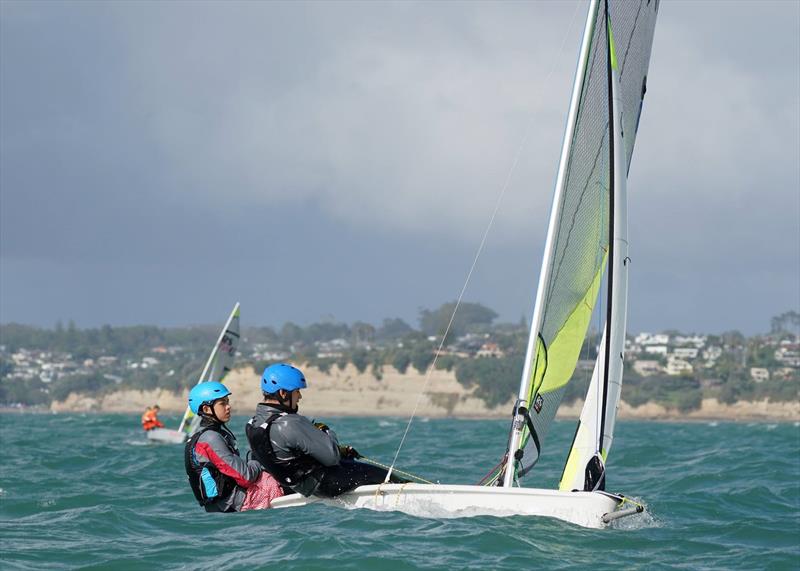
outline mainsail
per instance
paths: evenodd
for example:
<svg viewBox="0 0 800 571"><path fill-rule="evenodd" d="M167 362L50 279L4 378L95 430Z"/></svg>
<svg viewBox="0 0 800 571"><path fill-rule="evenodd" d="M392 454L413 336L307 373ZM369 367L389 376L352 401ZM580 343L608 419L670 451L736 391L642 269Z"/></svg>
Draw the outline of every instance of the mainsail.
<svg viewBox="0 0 800 571"><path fill-rule="evenodd" d="M197 383L212 381L221 382L231 369L240 337L240 305L237 301L211 352ZM200 422L200 417L196 416L187 408L178 430L181 431L185 430L190 437L195 432Z"/></svg>
<svg viewBox="0 0 800 571"><path fill-rule="evenodd" d="M581 420L596 425L592 435L597 439L586 446L593 449L590 459L610 444L621 381L627 290L627 229L625 184L646 86L646 78L659 0L593 0L589 9L568 118L524 368L509 443L509 452L502 485L509 487L535 465L541 454L542 444L573 374L605 274L608 293L605 339L595 370L595 415ZM574 465L586 460L570 454Z"/></svg>

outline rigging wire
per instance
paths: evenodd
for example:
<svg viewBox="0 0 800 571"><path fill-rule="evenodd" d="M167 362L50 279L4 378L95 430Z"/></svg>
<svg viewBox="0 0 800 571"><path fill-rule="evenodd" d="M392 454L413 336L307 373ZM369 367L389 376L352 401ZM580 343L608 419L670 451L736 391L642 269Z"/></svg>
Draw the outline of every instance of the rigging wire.
<svg viewBox="0 0 800 571"><path fill-rule="evenodd" d="M415 480L422 483L429 484L434 484L434 482L425 479L421 477L411 473L397 469L394 469L393 472L401 475ZM390 469L390 466L383 464L378 461L371 458L366 457L362 455L359 459L384 469Z"/></svg>
<svg viewBox="0 0 800 571"><path fill-rule="evenodd" d="M488 236L517 166L530 136L533 125L533 113L529 117L525 131L510 168L496 200L495 205L461 290L449 321L432 361L427 370L423 387L418 396L415 405L393 459L387 471L385 482L388 482L393 471L400 452L403 446L422 399L426 394L428 385L432 374L450 330L480 256L484 248ZM549 71L544 80L544 84L548 83L556 67L556 63L560 58L574 23L581 2L576 2L570 23L562 39L560 47L556 53L556 57L550 58L551 66Z"/></svg>

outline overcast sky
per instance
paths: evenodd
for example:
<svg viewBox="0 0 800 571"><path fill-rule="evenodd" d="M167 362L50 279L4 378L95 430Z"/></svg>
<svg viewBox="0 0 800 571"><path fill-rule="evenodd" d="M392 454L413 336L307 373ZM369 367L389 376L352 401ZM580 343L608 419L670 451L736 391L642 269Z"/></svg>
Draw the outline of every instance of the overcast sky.
<svg viewBox="0 0 800 571"><path fill-rule="evenodd" d="M521 156L464 299L489 305L509 322L531 314L566 115L587 1L376 3L7 2L0 3L0 321L49 326L72 319L78 326L222 323L235 301L241 301L244 325L306 324L323 319L374 322L397 315L416 325L419 307L433 308L458 296L495 203L520 148ZM629 330L768 331L771 316L800 306L800 2L668 2L660 8L642 117L629 177L631 258Z"/></svg>

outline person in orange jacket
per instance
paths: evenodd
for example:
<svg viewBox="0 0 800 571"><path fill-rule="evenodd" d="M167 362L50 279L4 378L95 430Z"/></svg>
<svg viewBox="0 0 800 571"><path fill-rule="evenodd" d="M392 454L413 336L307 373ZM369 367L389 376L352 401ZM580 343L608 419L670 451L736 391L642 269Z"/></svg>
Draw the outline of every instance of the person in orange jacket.
<svg viewBox="0 0 800 571"><path fill-rule="evenodd" d="M145 410L141 418L142 426L145 431L151 430L155 428L164 428L165 425L158 419L157 415L160 408L157 404Z"/></svg>

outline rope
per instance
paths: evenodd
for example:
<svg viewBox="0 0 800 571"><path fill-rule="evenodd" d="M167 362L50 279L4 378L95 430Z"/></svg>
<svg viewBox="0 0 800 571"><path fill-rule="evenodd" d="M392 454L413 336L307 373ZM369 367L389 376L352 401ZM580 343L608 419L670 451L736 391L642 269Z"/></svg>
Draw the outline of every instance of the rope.
<svg viewBox="0 0 800 571"><path fill-rule="evenodd" d="M642 504L634 500L632 500L625 496L620 496L622 499L620 506L624 505L626 503L630 503L638 507L643 511L645 510L645 506Z"/></svg>
<svg viewBox="0 0 800 571"><path fill-rule="evenodd" d="M532 129L533 121L533 114L528 120L523 138L518 148L514 159L496 200L494 208L479 245L449 321L440 343L435 353L433 361L427 370L422 390L419 394L413 410L386 476L385 482L388 482L405 441L422 399L426 394L431 375L439 358L441 351L451 327L479 258L484 248L489 233L492 227L498 211L526 145ZM568 36L572 27L581 2L577 2L569 25L557 53L556 57L551 58L551 67L543 83L547 84L555 69L557 61L564 48Z"/></svg>
<svg viewBox="0 0 800 571"><path fill-rule="evenodd" d="M392 471L403 476L414 479L420 482L428 484L435 484L435 483L413 474L396 469ZM389 470L390 466L385 465L373 459L362 456L361 455L360 459L376 466Z"/></svg>
<svg viewBox="0 0 800 571"><path fill-rule="evenodd" d="M479 481L477 485L482 486L480 485L490 486L497 480L501 471L501 467L504 466L507 460L507 455L504 455L501 461L497 464Z"/></svg>

